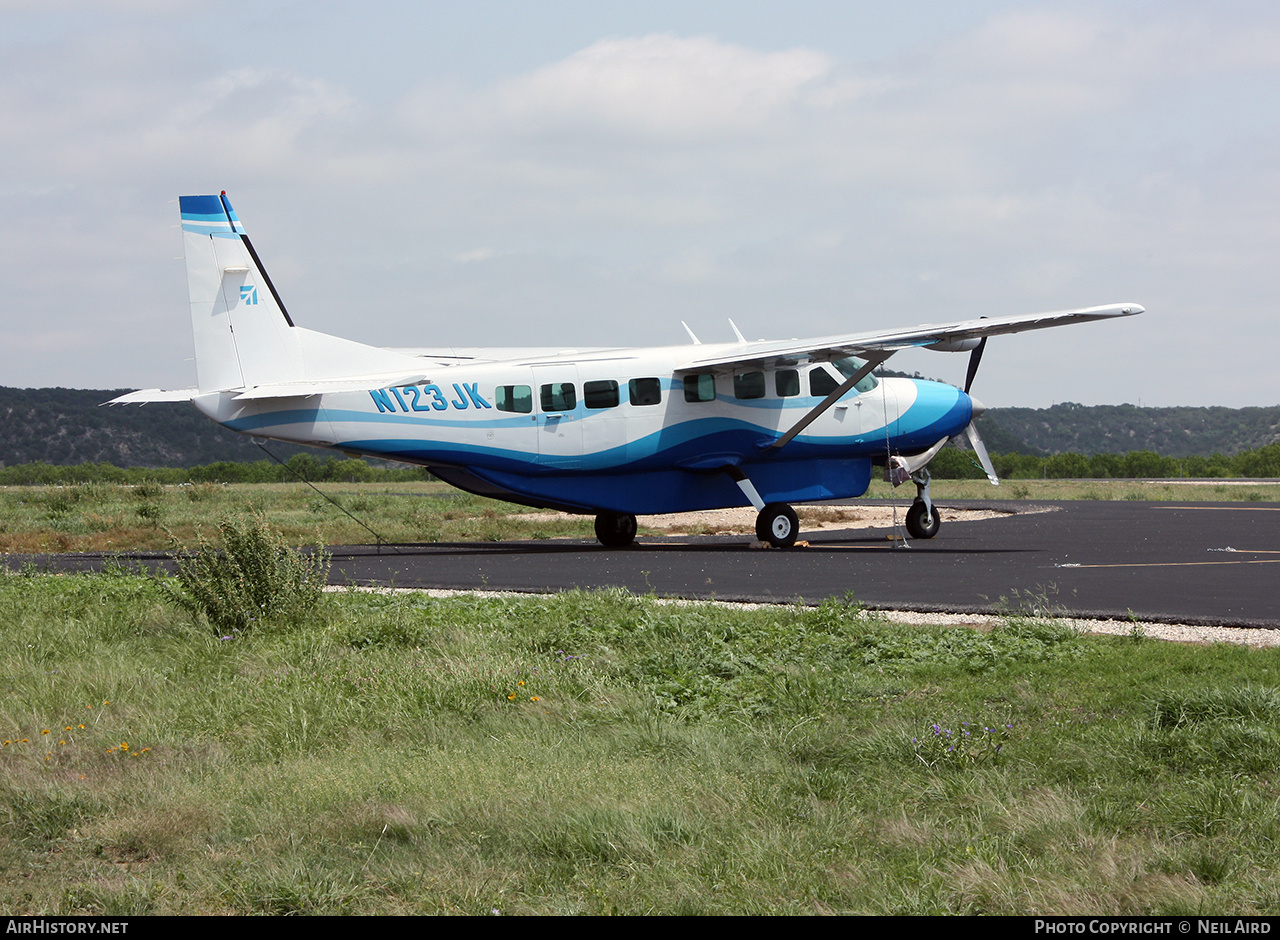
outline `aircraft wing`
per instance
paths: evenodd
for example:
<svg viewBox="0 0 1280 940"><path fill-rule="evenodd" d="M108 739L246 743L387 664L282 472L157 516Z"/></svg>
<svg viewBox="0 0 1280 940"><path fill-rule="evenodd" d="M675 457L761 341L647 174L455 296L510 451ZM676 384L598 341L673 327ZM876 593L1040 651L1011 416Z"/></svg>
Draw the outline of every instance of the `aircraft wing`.
<svg viewBox="0 0 1280 940"><path fill-rule="evenodd" d="M704 352L693 346L689 360L681 365L675 371L686 372L729 366L809 360L826 361L871 353L891 354L904 348L925 347L945 351L959 351L973 348L983 337L1134 315L1144 312L1144 308L1134 302L1037 314L975 319L950 323L925 325L897 330L867 332L788 341L760 341L711 347Z"/></svg>

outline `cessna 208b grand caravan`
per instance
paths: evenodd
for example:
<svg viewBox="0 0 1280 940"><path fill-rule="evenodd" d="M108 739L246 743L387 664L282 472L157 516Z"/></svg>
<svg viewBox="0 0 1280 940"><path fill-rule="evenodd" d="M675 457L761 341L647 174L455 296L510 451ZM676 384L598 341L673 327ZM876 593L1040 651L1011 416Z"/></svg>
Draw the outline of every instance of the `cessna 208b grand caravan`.
<svg viewBox="0 0 1280 940"><path fill-rule="evenodd" d="M295 326L225 194L180 197L198 387L173 391L149 389L122 396L110 404L188 400L217 423L246 434L421 465L463 490L520 504L595 516L596 536L606 547L628 546L636 534L636 515L752 505L757 511L757 536L779 548L794 545L799 527L791 503L861 496L869 486L873 465L882 466L896 484L912 480L918 493L905 518L912 536L931 539L941 524L929 494L928 463L951 437L966 434L992 484L998 481L973 423L984 407L968 393L988 336L1139 314L1144 308L1134 303L796 340L747 342L734 325L734 343L699 343L667 347L558 350L554 348L376 348ZM971 354L964 389L920 379L877 377L873 371L896 351L914 347Z"/></svg>

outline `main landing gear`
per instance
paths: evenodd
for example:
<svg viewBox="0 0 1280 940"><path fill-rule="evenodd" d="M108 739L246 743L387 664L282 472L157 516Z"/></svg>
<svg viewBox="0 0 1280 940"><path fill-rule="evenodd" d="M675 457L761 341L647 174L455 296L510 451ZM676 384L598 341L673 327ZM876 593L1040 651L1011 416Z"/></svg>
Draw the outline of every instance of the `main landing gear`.
<svg viewBox="0 0 1280 940"><path fill-rule="evenodd" d="M740 469L733 467L726 470L758 512L755 529L758 540L779 548L789 548L795 544L799 532L798 515L790 505L780 502L765 504L755 487ZM636 515L611 512L600 512L595 519L595 531L598 541L607 548L621 548L633 544L637 530Z"/></svg>
<svg viewBox="0 0 1280 940"><path fill-rule="evenodd" d="M758 540L777 548L789 548L795 544L799 532L798 517L791 505L780 502L765 504L755 487L739 467L725 467L725 471L733 479L751 504L758 512L755 529Z"/></svg>
<svg viewBox="0 0 1280 940"><path fill-rule="evenodd" d="M595 531L598 541L607 548L621 548L633 544L637 530L636 515L605 512L596 516L595 523Z"/></svg>
<svg viewBox="0 0 1280 940"><path fill-rule="evenodd" d="M756 534L759 541L769 543L776 548L789 548L795 544L799 530L798 516L792 507L784 503L771 503L761 508L756 521Z"/></svg>
<svg viewBox="0 0 1280 940"><path fill-rule="evenodd" d="M799 531L798 516L792 507L782 502L765 505L758 515L756 522L756 534L758 539L780 549L794 546ZM595 519L595 532L598 541L606 548L623 548L633 544L637 530L637 524L635 515L606 512L597 515Z"/></svg>

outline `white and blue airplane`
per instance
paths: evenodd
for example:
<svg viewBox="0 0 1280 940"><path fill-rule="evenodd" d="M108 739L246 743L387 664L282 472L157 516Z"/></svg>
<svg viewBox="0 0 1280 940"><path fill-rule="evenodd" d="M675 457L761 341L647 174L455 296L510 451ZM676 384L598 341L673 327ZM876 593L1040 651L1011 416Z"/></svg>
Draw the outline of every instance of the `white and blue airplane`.
<svg viewBox="0 0 1280 940"><path fill-rule="evenodd" d="M897 484L914 481L917 495L906 515L908 532L917 539L936 536L941 519L930 498L927 464L952 437L965 433L992 483L999 483L972 421L985 409L968 391L989 336L1138 314L1145 308L1133 303L804 339L747 341L730 320L736 339L730 343L699 343L649 348L377 348L295 326L225 193L179 197L198 379L195 389L134 391L109 404L188 400L217 423L246 434L420 465L459 489L529 506L594 515L597 538L605 547L627 546L636 537L636 515L753 505L758 538L780 548L795 544L799 524L792 503L862 496L877 465ZM898 350L918 347L971 354L964 390L930 380L875 376L874 370Z"/></svg>

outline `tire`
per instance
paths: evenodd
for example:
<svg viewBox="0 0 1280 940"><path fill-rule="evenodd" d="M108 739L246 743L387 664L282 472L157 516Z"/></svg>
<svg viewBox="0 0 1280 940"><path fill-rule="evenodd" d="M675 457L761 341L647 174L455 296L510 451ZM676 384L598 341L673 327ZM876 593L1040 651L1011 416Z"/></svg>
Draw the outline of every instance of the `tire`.
<svg viewBox="0 0 1280 940"><path fill-rule="evenodd" d="M924 501L918 500L913 502L906 514L906 527L909 534L915 539L930 539L937 535L940 528L941 520L937 507L933 505L931 515L927 510Z"/></svg>
<svg viewBox="0 0 1280 940"><path fill-rule="evenodd" d="M625 547L633 543L637 532L637 523L635 515L606 512L597 515L595 521L595 531L597 539L602 545L608 548L620 548Z"/></svg>
<svg viewBox="0 0 1280 940"><path fill-rule="evenodd" d="M756 523L756 535L761 542L768 542L775 547L786 548L794 545L799 531L797 514L790 506L784 503L767 504L758 515Z"/></svg>

